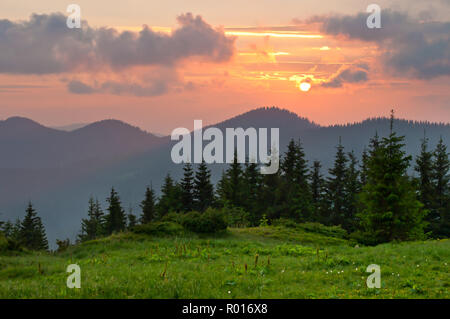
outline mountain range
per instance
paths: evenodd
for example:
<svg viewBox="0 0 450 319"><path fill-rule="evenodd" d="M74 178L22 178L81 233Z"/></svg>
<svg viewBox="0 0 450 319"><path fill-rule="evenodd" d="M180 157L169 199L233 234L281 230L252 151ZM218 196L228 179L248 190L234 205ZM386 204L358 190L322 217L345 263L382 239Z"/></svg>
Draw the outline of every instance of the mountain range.
<svg viewBox="0 0 450 319"><path fill-rule="evenodd" d="M117 120L105 120L70 130L49 128L26 118L13 117L0 122L0 220L23 218L28 200L32 201L46 227L50 244L67 237L74 239L80 227L81 218L86 217L88 196L97 197L103 203L113 185L118 191L125 209L139 215L139 203L143 197L146 186L151 184L158 192L165 175L169 173L178 180L182 174L182 165L173 163L169 154L174 143L169 136L158 136ZM376 132L381 136L389 134L389 118L374 118L346 125L321 126L286 110L272 107L256 109L213 125L219 129L243 127L268 128L279 127L281 154L291 138L300 139L309 161L318 159L322 162L324 175L333 162L336 147L340 138L347 152L353 150L358 157ZM450 149L450 124L421 122L396 119L394 124L396 132L405 136L406 152L414 156L418 153L424 134L429 138L430 148L434 147L441 135ZM226 164L210 164L213 182L217 182Z"/></svg>

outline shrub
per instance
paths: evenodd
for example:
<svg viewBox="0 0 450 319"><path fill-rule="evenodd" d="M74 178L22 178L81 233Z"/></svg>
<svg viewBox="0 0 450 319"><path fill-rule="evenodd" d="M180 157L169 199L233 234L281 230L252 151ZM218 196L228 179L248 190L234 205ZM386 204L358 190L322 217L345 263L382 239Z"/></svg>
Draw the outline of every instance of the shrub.
<svg viewBox="0 0 450 319"><path fill-rule="evenodd" d="M227 224L225 216L223 212L219 210L211 208L208 208L205 212L201 214L195 211L188 213L183 216L182 223L185 228L190 231L198 233L216 233L226 229L227 228Z"/></svg>
<svg viewBox="0 0 450 319"><path fill-rule="evenodd" d="M8 250L8 242L6 238L2 232L0 232L0 252L4 252L4 251Z"/></svg>
<svg viewBox="0 0 450 319"><path fill-rule="evenodd" d="M299 224L296 222L292 220L284 218L278 218L280 219L276 219L271 223L275 226L281 226L289 228L297 228Z"/></svg>
<svg viewBox="0 0 450 319"><path fill-rule="evenodd" d="M183 234L184 231L182 226L180 224L168 221L164 221L160 222L154 222L141 225L134 226L132 230L135 233L139 234L143 234L155 236L168 235L178 235Z"/></svg>
<svg viewBox="0 0 450 319"><path fill-rule="evenodd" d="M222 211L224 215L228 226L237 228L246 227L250 226L251 222L250 221L250 214L242 208L237 206L227 205L222 210Z"/></svg>
<svg viewBox="0 0 450 319"><path fill-rule="evenodd" d="M57 252L62 252L66 250L70 247L70 239L62 240L56 239L56 243L58 247L57 250Z"/></svg>
<svg viewBox="0 0 450 319"><path fill-rule="evenodd" d="M183 216L178 213L174 212L169 212L161 218L161 222L171 222L179 224L181 224L181 217Z"/></svg>

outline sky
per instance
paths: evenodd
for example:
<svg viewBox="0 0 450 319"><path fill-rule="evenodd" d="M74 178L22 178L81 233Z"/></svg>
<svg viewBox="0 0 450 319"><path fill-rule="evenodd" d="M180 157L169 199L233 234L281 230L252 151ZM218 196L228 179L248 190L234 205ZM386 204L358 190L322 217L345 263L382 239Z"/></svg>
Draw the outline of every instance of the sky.
<svg viewBox="0 0 450 319"><path fill-rule="evenodd" d="M273 106L288 109L321 125L339 124L359 121L376 116L388 116L392 108L400 118L450 123L450 0L419 1L403 0L369 2L357 0L328 1L290 0L249 0L245 1L177 0L156 1L140 0L115 1L1 0L0 5L0 119L16 116L28 117L48 126L60 126L112 118L121 120L151 132L167 134L177 127L192 128L194 119L201 119L206 124L212 124L258 107ZM67 28L67 6L73 3L80 5L82 28ZM368 29L366 21L371 13L365 11L372 2L380 7L381 28Z"/></svg>

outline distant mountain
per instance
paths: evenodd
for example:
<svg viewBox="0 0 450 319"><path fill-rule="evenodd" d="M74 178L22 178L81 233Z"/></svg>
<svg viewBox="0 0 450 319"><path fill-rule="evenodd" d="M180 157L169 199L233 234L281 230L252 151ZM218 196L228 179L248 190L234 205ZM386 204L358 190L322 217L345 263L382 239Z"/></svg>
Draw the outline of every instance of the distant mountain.
<svg viewBox="0 0 450 319"><path fill-rule="evenodd" d="M2 153L0 160L0 168L21 168L28 169L62 167L79 163L85 161L96 162L116 160L148 150L166 142L168 138L161 138L145 132L138 128L116 120L106 120L94 123L73 131L69 132L48 128L26 118L14 117L0 122L0 149Z"/></svg>
<svg viewBox="0 0 450 319"><path fill-rule="evenodd" d="M112 186L119 190L124 208L133 207L135 214L140 215L139 203L142 199L145 187L151 183L158 193L164 177L169 171L176 180L182 176L182 165L173 164L170 155L172 145L176 142L167 137L158 137L120 121L108 120L93 123L82 128L69 132L48 128L27 119L14 117L0 123L0 205L1 219L23 217L27 201L32 199L47 228L49 240L53 245L56 238L74 237L79 230L81 218L86 215L88 197L93 195L103 202ZM354 150L358 157L376 131L381 136L386 136L389 131L389 119L383 118L371 119L358 123L325 127L316 124L291 112L276 108L260 108L229 119L214 125L222 130L240 127L269 128L278 127L280 131L280 145L282 154L288 142L292 138L301 140L309 161L317 159L322 162L324 175L333 162L336 148L340 136L346 151ZM434 147L441 135L450 148L450 125L400 120L395 120L395 128L398 133L406 136L406 151L415 156L418 152L425 131L430 141L430 147ZM213 181L217 181L227 165L221 164L211 164Z"/></svg>
<svg viewBox="0 0 450 319"><path fill-rule="evenodd" d="M55 126L51 127L51 128L64 131L69 131L67 132L73 131L77 129L79 129L88 125L90 123L74 123L72 124L60 126Z"/></svg>

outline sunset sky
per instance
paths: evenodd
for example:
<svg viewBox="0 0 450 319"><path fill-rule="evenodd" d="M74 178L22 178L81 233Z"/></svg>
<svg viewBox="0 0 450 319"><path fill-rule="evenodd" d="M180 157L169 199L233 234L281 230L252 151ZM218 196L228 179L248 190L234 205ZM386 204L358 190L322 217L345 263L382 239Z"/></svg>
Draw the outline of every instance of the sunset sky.
<svg viewBox="0 0 450 319"><path fill-rule="evenodd" d="M0 5L0 120L16 115L28 117L45 125L54 126L89 122L109 118L119 119L152 132L169 133L176 127L192 127L194 119L202 119L205 124L211 124L257 107L274 106L287 109L323 125L359 121L371 116L386 116L393 107L398 117L419 120L450 122L450 0L419 1L413 0L385 1L249 0L245 1L177 0L156 1L140 0L115 1L99 0L39 0L1 0ZM81 6L82 29L69 29L66 25L66 6L73 2ZM369 29L366 25L366 8L371 2L381 6L381 29Z"/></svg>

